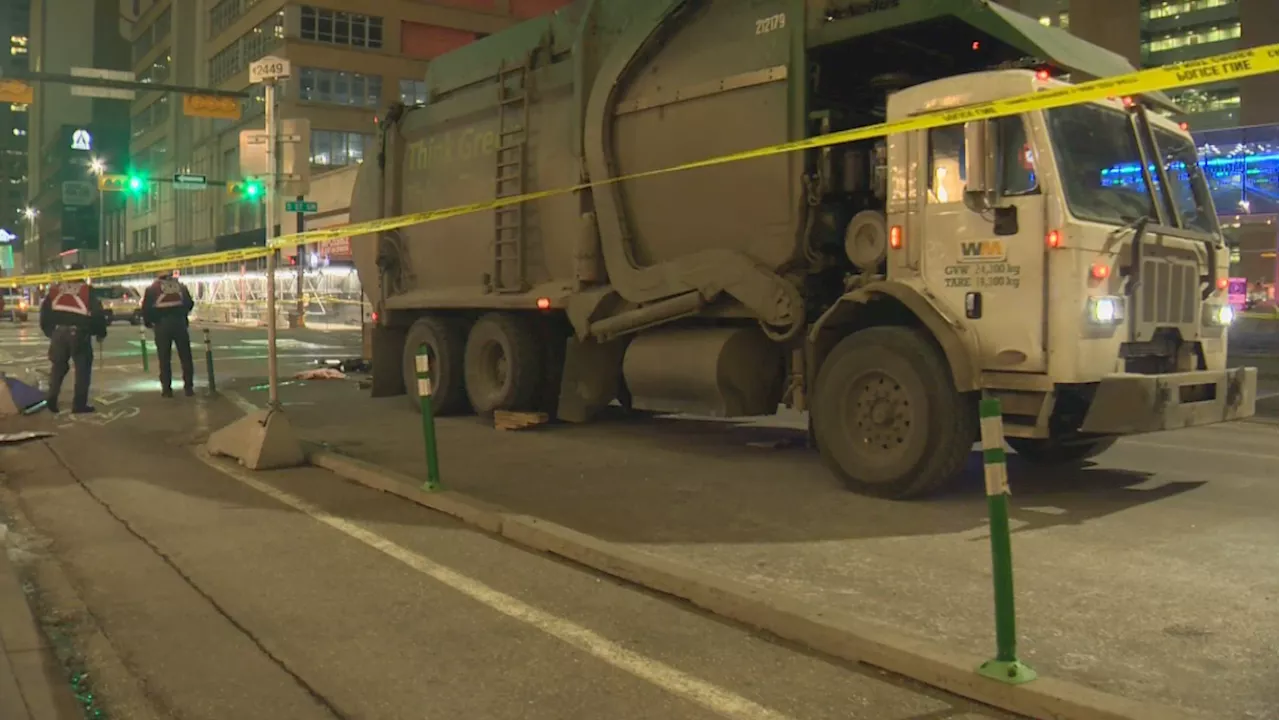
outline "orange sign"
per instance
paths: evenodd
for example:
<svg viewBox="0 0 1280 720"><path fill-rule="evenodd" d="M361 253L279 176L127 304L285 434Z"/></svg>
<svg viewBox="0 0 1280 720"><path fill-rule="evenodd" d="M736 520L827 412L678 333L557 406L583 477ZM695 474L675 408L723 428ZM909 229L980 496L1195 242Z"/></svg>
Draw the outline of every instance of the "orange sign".
<svg viewBox="0 0 1280 720"><path fill-rule="evenodd" d="M324 254L335 260L351 260L352 256L350 240L347 236L326 241L322 246Z"/></svg>
<svg viewBox="0 0 1280 720"><path fill-rule="evenodd" d="M5 102L17 104L29 104L33 102L34 98L33 90L31 86L25 83L15 80L0 80L0 102Z"/></svg>
<svg viewBox="0 0 1280 720"><path fill-rule="evenodd" d="M241 112L240 103L236 98L199 95L185 95L183 101L183 114L189 116L233 120L240 120Z"/></svg>

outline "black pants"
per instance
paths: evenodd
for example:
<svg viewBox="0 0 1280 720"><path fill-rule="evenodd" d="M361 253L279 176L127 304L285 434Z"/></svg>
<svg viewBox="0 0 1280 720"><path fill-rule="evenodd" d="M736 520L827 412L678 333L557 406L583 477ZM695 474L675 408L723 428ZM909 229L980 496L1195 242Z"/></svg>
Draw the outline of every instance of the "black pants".
<svg viewBox="0 0 1280 720"><path fill-rule="evenodd" d="M63 381L73 362L75 369L75 378L72 409L75 410L87 408L93 358L93 351L90 337L87 331L81 328L66 326L59 326L54 329L49 350L49 358L52 364L47 400L48 406L52 409L58 409L58 399Z"/></svg>
<svg viewBox="0 0 1280 720"><path fill-rule="evenodd" d="M155 326L155 339L161 386L164 391L170 391L172 382L172 351L176 347L181 367L184 389L193 389L194 373L187 317L175 314L162 317L157 320Z"/></svg>

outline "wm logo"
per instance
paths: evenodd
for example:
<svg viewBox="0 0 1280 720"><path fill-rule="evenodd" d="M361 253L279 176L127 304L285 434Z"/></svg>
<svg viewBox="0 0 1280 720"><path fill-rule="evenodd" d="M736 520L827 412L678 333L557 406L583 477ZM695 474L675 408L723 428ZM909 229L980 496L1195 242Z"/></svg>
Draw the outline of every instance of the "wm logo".
<svg viewBox="0 0 1280 720"><path fill-rule="evenodd" d="M961 257L961 262L979 262L1002 261L1006 259L1006 252L1004 242L997 240L983 240L985 241L964 242L960 243Z"/></svg>

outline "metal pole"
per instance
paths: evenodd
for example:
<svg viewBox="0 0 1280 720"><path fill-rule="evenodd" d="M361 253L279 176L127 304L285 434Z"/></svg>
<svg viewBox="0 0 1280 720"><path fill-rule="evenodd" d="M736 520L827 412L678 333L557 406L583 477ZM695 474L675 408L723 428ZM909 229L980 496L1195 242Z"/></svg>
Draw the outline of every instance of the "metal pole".
<svg viewBox="0 0 1280 720"><path fill-rule="evenodd" d="M279 174L279 132L276 103L276 88L274 80L266 80L264 84L265 124L267 139L266 156L268 175L265 187L265 206L266 212L265 235L268 248L274 236L274 221L279 214L277 210ZM269 407L273 410L280 410L277 371L277 360L276 293L275 276L277 252L273 251L267 255L266 275L267 287L267 317Z"/></svg>
<svg viewBox="0 0 1280 720"><path fill-rule="evenodd" d="M997 655L979 668L979 673L994 680L1010 684L1020 684L1036 679L1037 673L1017 659L1017 641L1008 499L1010 493L1005 458L1001 403L996 398L983 397L980 403L980 422L986 492L988 500L989 524L996 626Z"/></svg>
<svg viewBox="0 0 1280 720"><path fill-rule="evenodd" d="M434 423L429 355L428 346L424 343L419 346L416 358L416 367L417 389L420 400L427 470L427 477L422 489L429 491L440 489L440 483L437 448Z"/></svg>
<svg viewBox="0 0 1280 720"><path fill-rule="evenodd" d="M108 256L105 233L105 193L99 184L99 225L98 229L99 239L99 255L100 265L104 265L109 264L110 260Z"/></svg>
<svg viewBox="0 0 1280 720"><path fill-rule="evenodd" d="M149 369L149 364L145 325L139 325L139 339L142 365L143 371L148 373Z"/></svg>
<svg viewBox="0 0 1280 720"><path fill-rule="evenodd" d="M217 391L214 368L213 351L211 341L210 330L206 328L203 331L203 340L205 348L205 354L207 374L208 392L214 395Z"/></svg>
<svg viewBox="0 0 1280 720"><path fill-rule="evenodd" d="M304 245L298 244L295 250L297 262L296 295L297 327L303 327L305 323L305 305L303 295L304 271ZM298 210L296 214L296 232L301 233L305 230L304 214L302 209L305 196L300 194L296 196Z"/></svg>

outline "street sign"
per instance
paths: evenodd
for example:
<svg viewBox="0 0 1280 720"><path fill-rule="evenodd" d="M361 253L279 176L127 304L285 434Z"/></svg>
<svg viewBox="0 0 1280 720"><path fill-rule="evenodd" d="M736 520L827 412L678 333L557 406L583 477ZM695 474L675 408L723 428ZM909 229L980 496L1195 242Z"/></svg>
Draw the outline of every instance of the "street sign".
<svg viewBox="0 0 1280 720"><path fill-rule="evenodd" d="M279 165L280 181L279 190L282 195L291 196L304 195L309 191L310 171L310 122L305 118L280 120L280 161ZM239 148L240 174L244 177L264 177L269 174L266 160L267 138L265 130L261 129L241 130Z"/></svg>
<svg viewBox="0 0 1280 720"><path fill-rule="evenodd" d="M305 213L314 213L318 211L318 203L314 201L286 201L285 206L286 212Z"/></svg>
<svg viewBox="0 0 1280 720"><path fill-rule="evenodd" d="M75 96L129 100L135 99L137 93L133 90L73 85L70 90L71 94ZM135 80L134 74L127 71L119 71L94 68L87 68L71 67L70 74L75 77L79 77L130 82Z"/></svg>
<svg viewBox="0 0 1280 720"><path fill-rule="evenodd" d="M197 190L204 189L207 184L207 176L199 174L192 174L178 173L173 176L174 189L191 190Z"/></svg>
<svg viewBox="0 0 1280 720"><path fill-rule="evenodd" d="M75 180L62 182L62 201L64 206L82 207L92 205L94 200L93 186L88 182Z"/></svg>
<svg viewBox="0 0 1280 720"><path fill-rule="evenodd" d="M128 189L128 179L126 175L122 174L103 174L98 177L98 189L103 192L122 192Z"/></svg>
<svg viewBox="0 0 1280 720"><path fill-rule="evenodd" d="M239 100L235 98L199 95L185 95L183 99L183 114L192 117L203 117L219 119L236 120L240 119L241 113L241 106Z"/></svg>
<svg viewBox="0 0 1280 720"><path fill-rule="evenodd" d="M34 98L33 88L29 84L14 80L4 80L0 79L0 102L4 102L16 104L29 104L33 102Z"/></svg>
<svg viewBox="0 0 1280 720"><path fill-rule="evenodd" d="M250 83L259 83L278 80L290 77L291 73L291 65L288 60L275 56L269 56L249 64Z"/></svg>

